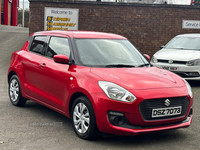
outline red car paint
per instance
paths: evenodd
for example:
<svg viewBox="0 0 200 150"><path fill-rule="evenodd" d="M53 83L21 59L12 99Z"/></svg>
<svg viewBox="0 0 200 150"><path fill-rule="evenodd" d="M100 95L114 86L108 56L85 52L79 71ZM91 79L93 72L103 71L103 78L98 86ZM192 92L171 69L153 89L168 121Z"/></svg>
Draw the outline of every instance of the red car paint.
<svg viewBox="0 0 200 150"><path fill-rule="evenodd" d="M54 62L54 60L29 51L29 45L32 43L28 40L24 45L21 50L13 53L8 73L8 80L10 79L11 75L15 73L19 78L23 98L24 97L30 99L48 107L65 115L70 118L71 103L74 100L73 95L77 93L87 96L93 107L95 114L97 124L99 131L107 133L125 135L134 135L142 133L187 127L192 123L192 114L190 114L193 103L193 99L189 94L185 83L182 78L168 71L159 68L153 67L120 68L109 68L91 67L72 64L62 64ZM145 120L141 114L139 107L143 100L175 98L177 97L186 97L189 101L186 113L182 116L178 117L166 118L151 120ZM52 31L50 32L44 31L32 34L31 37L40 35L64 37L71 39L73 44L73 39L121 39L126 40L126 38L118 35L95 32L77 31ZM114 100L109 98L99 86L97 81L107 81L112 82L124 88L136 96L136 100L131 103L128 103ZM131 127L126 127L114 125L110 123L108 113L109 111L120 112L128 119Z"/></svg>

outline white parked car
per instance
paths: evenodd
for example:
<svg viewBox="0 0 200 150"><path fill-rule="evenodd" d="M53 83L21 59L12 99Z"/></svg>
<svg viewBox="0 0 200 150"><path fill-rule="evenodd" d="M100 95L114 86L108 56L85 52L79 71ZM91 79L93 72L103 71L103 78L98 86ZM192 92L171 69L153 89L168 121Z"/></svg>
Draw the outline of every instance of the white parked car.
<svg viewBox="0 0 200 150"><path fill-rule="evenodd" d="M188 80L200 80L200 34L183 34L175 37L165 46L161 46L161 50L160 50L154 54L151 60L151 64L158 67L169 70L175 73Z"/></svg>
<svg viewBox="0 0 200 150"><path fill-rule="evenodd" d="M155 0L154 4L170 4L183 5L190 5L191 4L192 6L192 1L190 0Z"/></svg>
<svg viewBox="0 0 200 150"><path fill-rule="evenodd" d="M172 2L169 0L155 0L154 4L170 4ZM169 3L169 1L170 1L170 2Z"/></svg>

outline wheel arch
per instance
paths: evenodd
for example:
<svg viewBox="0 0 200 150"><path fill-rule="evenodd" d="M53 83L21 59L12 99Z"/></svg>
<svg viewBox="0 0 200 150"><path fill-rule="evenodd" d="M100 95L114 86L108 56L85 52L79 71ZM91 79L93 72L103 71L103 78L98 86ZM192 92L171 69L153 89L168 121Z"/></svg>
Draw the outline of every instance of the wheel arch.
<svg viewBox="0 0 200 150"><path fill-rule="evenodd" d="M88 98L84 93L80 92L77 92L73 94L70 99L68 108L68 112L70 119L71 117L71 112L72 106L74 102L78 97L82 96L86 96Z"/></svg>
<svg viewBox="0 0 200 150"><path fill-rule="evenodd" d="M14 71L10 71L8 75L8 84L10 80L13 75L17 75L18 74Z"/></svg>

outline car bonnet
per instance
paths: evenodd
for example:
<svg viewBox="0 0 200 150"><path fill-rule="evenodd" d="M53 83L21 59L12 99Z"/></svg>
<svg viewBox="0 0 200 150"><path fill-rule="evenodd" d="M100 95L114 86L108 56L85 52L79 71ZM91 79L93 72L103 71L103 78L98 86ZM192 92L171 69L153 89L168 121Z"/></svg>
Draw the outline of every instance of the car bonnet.
<svg viewBox="0 0 200 150"><path fill-rule="evenodd" d="M94 74L102 78L106 81L112 82L121 86L127 89L136 89L140 90L145 89L149 89L168 88L173 88L178 87L185 86L185 84L183 80L178 76L177 75L166 70L161 69L156 67L144 67L140 68L92 68L91 71Z"/></svg>
<svg viewBox="0 0 200 150"><path fill-rule="evenodd" d="M163 49L159 51L154 55L157 59L171 60L169 59L180 61L187 61L191 60L198 59L200 58L200 51L198 50L188 50L172 49Z"/></svg>

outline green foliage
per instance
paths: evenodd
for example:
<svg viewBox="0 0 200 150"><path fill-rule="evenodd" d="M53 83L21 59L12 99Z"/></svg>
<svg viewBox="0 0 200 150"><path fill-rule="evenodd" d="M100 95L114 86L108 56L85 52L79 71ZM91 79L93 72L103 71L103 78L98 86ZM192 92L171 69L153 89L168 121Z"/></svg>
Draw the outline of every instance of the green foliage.
<svg viewBox="0 0 200 150"><path fill-rule="evenodd" d="M24 12L24 20L27 21L29 20L29 9L25 9ZM18 22L22 22L22 14L23 10L21 9L19 9L18 12Z"/></svg>

